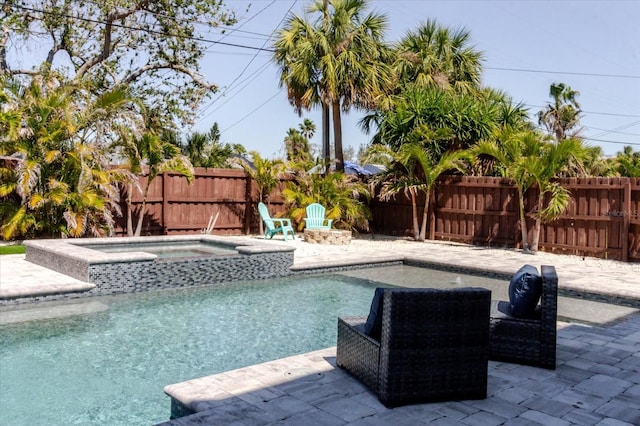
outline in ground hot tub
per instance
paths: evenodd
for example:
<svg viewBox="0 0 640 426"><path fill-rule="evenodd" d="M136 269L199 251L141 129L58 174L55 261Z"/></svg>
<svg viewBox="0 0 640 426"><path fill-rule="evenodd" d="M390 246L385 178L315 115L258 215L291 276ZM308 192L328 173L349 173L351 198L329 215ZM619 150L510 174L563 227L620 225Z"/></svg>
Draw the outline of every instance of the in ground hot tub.
<svg viewBox="0 0 640 426"><path fill-rule="evenodd" d="M293 264L293 247L263 242L211 236L181 236L138 237L49 240L34 240L26 242L26 260L86 282L94 283L96 288L73 296L80 297L135 292L159 289L206 285L232 281L261 279L288 275Z"/></svg>

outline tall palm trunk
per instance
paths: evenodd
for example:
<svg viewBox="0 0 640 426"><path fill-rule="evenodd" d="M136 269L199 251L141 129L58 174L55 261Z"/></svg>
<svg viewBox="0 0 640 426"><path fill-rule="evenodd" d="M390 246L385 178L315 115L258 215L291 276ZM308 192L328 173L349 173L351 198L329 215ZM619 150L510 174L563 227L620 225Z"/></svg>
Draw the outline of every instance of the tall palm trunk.
<svg viewBox="0 0 640 426"><path fill-rule="evenodd" d="M336 171L343 172L344 170L344 160L342 138L341 113L340 107L340 103L339 99L333 101L332 106L332 111L334 127L334 144L336 164Z"/></svg>
<svg viewBox="0 0 640 426"><path fill-rule="evenodd" d="M327 102L323 101L322 106L322 133L323 153L323 157L325 164L325 175L329 173L330 169L331 154L330 151L330 125L329 121L330 117L330 108Z"/></svg>

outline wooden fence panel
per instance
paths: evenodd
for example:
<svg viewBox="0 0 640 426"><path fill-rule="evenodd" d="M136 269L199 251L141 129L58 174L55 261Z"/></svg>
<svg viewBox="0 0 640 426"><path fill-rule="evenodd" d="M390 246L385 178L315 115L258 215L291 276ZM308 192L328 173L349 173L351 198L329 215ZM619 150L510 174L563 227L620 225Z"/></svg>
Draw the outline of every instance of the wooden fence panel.
<svg viewBox="0 0 640 426"><path fill-rule="evenodd" d="M571 192L572 198L567 211L556 220L541 226L539 250L633 261L640 261L640 178L570 178L557 181ZM155 178L149 189L142 235L168 235L200 233L207 225L212 216L218 215L213 234L234 235L258 232L259 220L257 209L257 188L242 170L197 168L193 184L188 185L185 178L175 173L165 173ZM521 239L517 190L509 180L490 177L456 177L445 177L437 182L431 202L427 238L495 246L521 246ZM413 218L411 201L403 194L398 194L394 199L383 202L374 197L369 205L372 211L371 229L375 232L391 235L412 235ZM537 188L531 188L524 198L529 242L533 237L535 219L532 213L536 209ZM281 194L289 179L284 179L270 197L269 206L271 214L275 216L287 210ZM133 191L133 223L135 228L142 200L142 193ZM116 235L126 235L126 203L122 202L123 217L117 220ZM420 196L416 199L420 221L422 220L424 197ZM143 189L146 182L146 176L140 180Z"/></svg>
<svg viewBox="0 0 640 426"><path fill-rule="evenodd" d="M252 220L252 211L247 212L247 205L251 205L252 183L243 170L227 169L212 169L196 168L193 183L189 184L183 176L175 173L165 173L156 177L152 182L148 194L142 235L173 235L198 233L207 227L211 217L218 216L215 226L215 233L223 235L236 235L249 232L248 228ZM133 196L134 228L142 203L142 194L135 190ZM117 235L126 235L126 204L122 206L125 216L119 220L116 230ZM142 176L141 181L142 189L146 183L146 177Z"/></svg>
<svg viewBox="0 0 640 426"><path fill-rule="evenodd" d="M570 178L557 181L573 194L567 211L552 223L542 224L539 237L539 249L545 251L633 261L640 261L640 178ZM435 239L496 246L521 246L521 238L517 190L508 180L488 177L447 177L440 180L436 186L432 208L431 239ZM400 194L395 200L384 202L374 200L371 204L375 232L394 235L401 234L410 235L411 225L410 202ZM534 187L525 194L524 201L529 242L533 239L535 220L533 213L537 208L538 189ZM419 215L421 215L423 203L419 203Z"/></svg>
<svg viewBox="0 0 640 426"><path fill-rule="evenodd" d="M515 187L500 179L488 177L482 178L458 177L449 177L438 182L435 191L435 203L433 207L436 221L434 239L452 240L469 243L479 243L493 245L499 245L512 244L514 231L517 223L517 197L515 197Z"/></svg>

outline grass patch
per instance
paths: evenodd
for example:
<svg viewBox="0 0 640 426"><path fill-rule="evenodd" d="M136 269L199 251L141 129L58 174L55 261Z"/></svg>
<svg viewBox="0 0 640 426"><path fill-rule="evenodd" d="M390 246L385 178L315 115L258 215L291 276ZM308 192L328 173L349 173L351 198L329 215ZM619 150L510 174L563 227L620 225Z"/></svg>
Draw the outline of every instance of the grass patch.
<svg viewBox="0 0 640 426"><path fill-rule="evenodd" d="M21 244L17 245L14 245L0 246L0 255L11 254L24 254L26 251L25 245Z"/></svg>

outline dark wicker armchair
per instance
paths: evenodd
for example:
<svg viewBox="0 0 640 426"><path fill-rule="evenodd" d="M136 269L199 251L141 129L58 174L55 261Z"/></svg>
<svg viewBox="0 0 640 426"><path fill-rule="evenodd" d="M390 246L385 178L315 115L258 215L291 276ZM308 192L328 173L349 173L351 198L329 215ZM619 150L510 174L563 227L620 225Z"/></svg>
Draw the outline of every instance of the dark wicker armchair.
<svg viewBox="0 0 640 426"><path fill-rule="evenodd" d="M542 282L542 292L541 299L534 318L528 319L514 318L509 313L509 302L501 301L493 301L491 309L490 351L489 359L538 366L550 369L556 369L557 300L558 280L555 268L544 264L541 268Z"/></svg>
<svg viewBox="0 0 640 426"><path fill-rule="evenodd" d="M447 400L486 398L487 386L489 319L491 291L480 288L466 288L446 290L430 289L384 289L380 341L363 333L366 317L338 318L337 365L344 368L359 379L378 395L381 402L389 407L413 403Z"/></svg>

